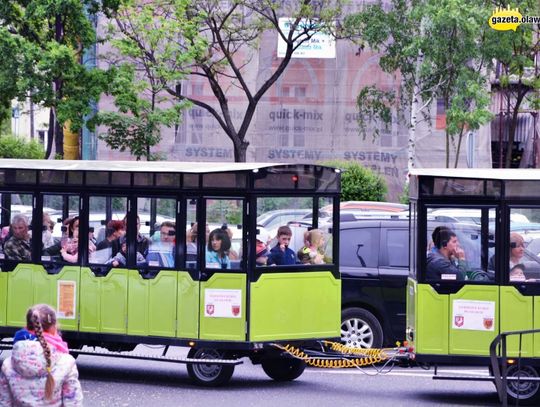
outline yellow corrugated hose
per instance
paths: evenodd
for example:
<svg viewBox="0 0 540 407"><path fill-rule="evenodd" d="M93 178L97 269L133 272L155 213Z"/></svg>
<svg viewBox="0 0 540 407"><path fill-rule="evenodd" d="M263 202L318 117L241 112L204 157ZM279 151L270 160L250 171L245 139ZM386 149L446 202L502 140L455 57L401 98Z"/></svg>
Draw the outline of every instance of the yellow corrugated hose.
<svg viewBox="0 0 540 407"><path fill-rule="evenodd" d="M282 345L274 345L296 358L301 359L308 365L321 368L339 368L362 367L376 364L389 359L390 357L384 349L367 349L351 348L336 342L323 341L324 344L330 347L333 351L342 353L344 355L363 355L360 357L351 359L347 358L333 358L335 359L314 357L307 354L302 350L291 345L280 346Z"/></svg>

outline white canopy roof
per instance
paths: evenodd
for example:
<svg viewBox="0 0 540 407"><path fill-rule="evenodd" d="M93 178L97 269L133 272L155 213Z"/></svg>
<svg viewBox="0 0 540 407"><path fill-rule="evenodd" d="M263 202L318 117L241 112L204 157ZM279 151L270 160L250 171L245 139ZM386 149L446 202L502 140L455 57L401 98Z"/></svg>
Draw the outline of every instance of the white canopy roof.
<svg viewBox="0 0 540 407"><path fill-rule="evenodd" d="M416 169L417 168L410 170L409 174L412 176L427 176L451 178L493 179L502 180L540 180L540 169L503 169L481 168L454 169L444 168L426 168Z"/></svg>
<svg viewBox="0 0 540 407"><path fill-rule="evenodd" d="M142 161L104 161L82 160L31 160L9 159L0 159L0 169L19 169L38 170L101 171L155 172L192 173L208 173L234 171L249 170L278 166L279 165L295 165L297 164L262 163L200 162Z"/></svg>

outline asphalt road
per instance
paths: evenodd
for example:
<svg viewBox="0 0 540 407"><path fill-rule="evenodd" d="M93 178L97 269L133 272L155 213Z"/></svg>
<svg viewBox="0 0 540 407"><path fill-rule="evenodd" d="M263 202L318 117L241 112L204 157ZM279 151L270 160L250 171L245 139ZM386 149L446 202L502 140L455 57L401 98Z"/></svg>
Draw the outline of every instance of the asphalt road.
<svg viewBox="0 0 540 407"><path fill-rule="evenodd" d="M244 364L237 366L231 382L223 387L210 389L197 387L191 384L184 365L170 363L106 358L82 355L77 361L85 398L85 406L153 406L157 407L180 406L248 406L309 407L350 405L355 406L499 406L494 385L488 382L436 381L432 379L433 371L396 367L378 374L375 369L323 369L309 368L296 381L285 383L274 382L266 376L260 366L254 366L246 358ZM458 374L464 372L482 374L488 374L486 369L454 368L445 369ZM142 352L159 353L160 349L138 348ZM174 349L172 353L182 355L184 350Z"/></svg>

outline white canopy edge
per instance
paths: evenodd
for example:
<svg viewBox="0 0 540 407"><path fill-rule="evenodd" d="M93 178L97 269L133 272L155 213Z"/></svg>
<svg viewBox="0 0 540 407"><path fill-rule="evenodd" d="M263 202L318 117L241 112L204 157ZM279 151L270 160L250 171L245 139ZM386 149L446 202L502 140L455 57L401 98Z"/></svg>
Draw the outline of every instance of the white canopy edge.
<svg viewBox="0 0 540 407"><path fill-rule="evenodd" d="M278 166L283 165L300 165L298 164L276 163L258 163L204 162L140 161L110 161L88 160L34 160L12 159L0 159L0 169L50 170L79 171L85 171L152 172L175 173L215 173L233 171L251 170Z"/></svg>
<svg viewBox="0 0 540 407"><path fill-rule="evenodd" d="M480 168L455 169L443 168L426 168L416 169L410 169L409 175L414 176L426 176L450 178L488 179L499 180L540 180L540 169L502 169Z"/></svg>

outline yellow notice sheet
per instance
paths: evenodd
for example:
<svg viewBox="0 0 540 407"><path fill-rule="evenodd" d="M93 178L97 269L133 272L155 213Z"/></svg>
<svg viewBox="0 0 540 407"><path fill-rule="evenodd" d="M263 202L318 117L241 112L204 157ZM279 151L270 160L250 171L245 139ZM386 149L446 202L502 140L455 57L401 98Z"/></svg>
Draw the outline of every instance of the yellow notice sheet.
<svg viewBox="0 0 540 407"><path fill-rule="evenodd" d="M57 317L64 319L75 319L76 299L76 282L74 281L58 280L57 293L58 293L57 300Z"/></svg>

